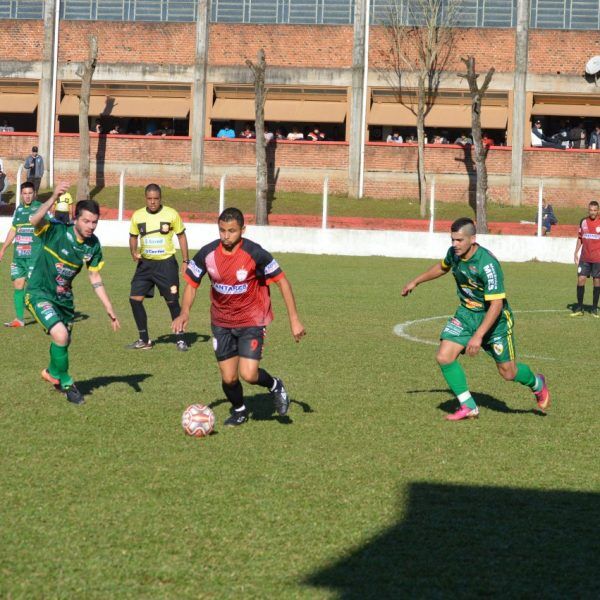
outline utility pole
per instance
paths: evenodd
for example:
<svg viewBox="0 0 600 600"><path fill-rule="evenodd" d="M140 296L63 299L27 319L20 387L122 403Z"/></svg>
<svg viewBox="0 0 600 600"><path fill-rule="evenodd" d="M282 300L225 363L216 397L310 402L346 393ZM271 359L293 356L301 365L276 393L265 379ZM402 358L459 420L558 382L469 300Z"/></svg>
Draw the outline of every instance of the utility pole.
<svg viewBox="0 0 600 600"><path fill-rule="evenodd" d="M194 79L192 89L192 103L190 124L191 146L191 163L190 186L195 189L200 189L203 185L204 141L205 134L206 104L207 100L206 95L209 39L209 24L210 4L209 0L198 0L198 11L196 23L196 42L194 72Z"/></svg>
<svg viewBox="0 0 600 600"><path fill-rule="evenodd" d="M521 205L523 198L523 161L525 137L526 89L528 64L528 40L530 5L530 0L517 0L517 18L515 38L515 52L514 87L512 130L512 166L510 184L510 200L512 205Z"/></svg>

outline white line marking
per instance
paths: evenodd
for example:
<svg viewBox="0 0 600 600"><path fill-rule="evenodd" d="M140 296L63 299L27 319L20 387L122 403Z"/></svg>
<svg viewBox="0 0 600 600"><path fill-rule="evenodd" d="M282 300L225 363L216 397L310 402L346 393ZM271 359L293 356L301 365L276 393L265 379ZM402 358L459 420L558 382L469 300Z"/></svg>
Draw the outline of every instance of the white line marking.
<svg viewBox="0 0 600 600"><path fill-rule="evenodd" d="M394 326L393 330L394 334L410 341L423 344L435 346L439 346L439 341L433 341L425 339L409 334L407 330L413 325L443 319L448 319L451 315L441 315L406 321ZM517 314L534 313L547 313L564 312L563 310L555 309L540 309L538 310L532 310L512 311ZM522 354L523 358L531 358L535 359L555 361L555 358L534 355Z"/></svg>

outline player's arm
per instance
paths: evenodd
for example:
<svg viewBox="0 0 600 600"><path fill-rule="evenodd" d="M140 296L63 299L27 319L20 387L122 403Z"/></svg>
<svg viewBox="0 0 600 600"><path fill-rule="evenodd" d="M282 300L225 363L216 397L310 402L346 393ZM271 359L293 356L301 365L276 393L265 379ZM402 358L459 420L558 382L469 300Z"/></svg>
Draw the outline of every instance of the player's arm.
<svg viewBox="0 0 600 600"><path fill-rule="evenodd" d="M16 235L16 229L13 227L11 227L2 247L0 250L0 262L3 258L4 254L6 250L12 243L13 242Z"/></svg>
<svg viewBox="0 0 600 600"><path fill-rule="evenodd" d="M183 295L180 314L177 318L172 321L172 331L175 333L186 331L189 320L189 314L196 297L197 288L188 283L185 288Z"/></svg>
<svg viewBox="0 0 600 600"><path fill-rule="evenodd" d="M114 331L118 330L120 328L120 324L112 306L110 299L105 289L100 273L94 270L89 270L88 274L90 282L94 291L102 303L111 321L111 324Z"/></svg>
<svg viewBox="0 0 600 600"><path fill-rule="evenodd" d="M502 312L504 300L502 298L491 300L485 316L482 322L469 341L466 347L466 353L471 356L476 355L480 349L485 335L495 323Z"/></svg>
<svg viewBox="0 0 600 600"><path fill-rule="evenodd" d="M129 242L129 247L132 258L134 262L138 262L141 258L141 254L138 251L138 236L130 233Z"/></svg>
<svg viewBox="0 0 600 600"><path fill-rule="evenodd" d="M285 304L288 315L291 331L296 342L299 342L306 333L305 329L299 318L296 306L295 299L291 285L285 276L284 276L276 280L276 284L280 291Z"/></svg>
<svg viewBox="0 0 600 600"><path fill-rule="evenodd" d="M579 254L582 246L582 242L581 238L578 237L574 254L574 260L575 264L578 264L579 260Z"/></svg>
<svg viewBox="0 0 600 600"><path fill-rule="evenodd" d="M404 297L411 293L418 285L439 278L449 272L449 268L445 268L443 262L437 263L405 285L400 294Z"/></svg>
<svg viewBox="0 0 600 600"><path fill-rule="evenodd" d="M182 256L182 270L184 273L189 262L189 252L187 238L185 231L177 234L178 241Z"/></svg>
<svg viewBox="0 0 600 600"><path fill-rule="evenodd" d="M36 228L44 219L49 210L50 211L58 197L69 190L69 183L65 182L62 182L57 185L52 194L40 207L34 214L29 217L30 223Z"/></svg>

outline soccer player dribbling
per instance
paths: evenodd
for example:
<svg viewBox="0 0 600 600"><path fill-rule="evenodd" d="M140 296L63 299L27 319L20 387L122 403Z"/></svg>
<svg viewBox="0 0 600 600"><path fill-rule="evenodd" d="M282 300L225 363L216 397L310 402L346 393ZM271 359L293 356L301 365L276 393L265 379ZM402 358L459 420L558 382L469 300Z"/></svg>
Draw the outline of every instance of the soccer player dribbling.
<svg viewBox="0 0 600 600"><path fill-rule="evenodd" d="M474 222L468 218L460 218L451 225L452 244L444 259L408 283L402 290L402 296L408 296L419 284L439 278L451 271L456 281L457 293L461 304L443 329L436 358L446 382L459 401L459 407L456 412L447 416L446 420L455 421L478 417L479 410L469 390L464 370L458 361L458 356L464 352L470 356L475 356L481 348L494 359L499 373L505 380L517 382L531 389L539 408L544 412L550 405L550 396L543 374L535 375L527 364L516 362L513 331L514 318L506 297L502 270L498 261L491 253L476 242L476 230Z"/></svg>
<svg viewBox="0 0 600 600"><path fill-rule="evenodd" d="M74 301L72 289L73 281L85 264L91 285L106 311L113 330L119 329L120 325L99 273L104 263L100 242L94 234L100 214L98 203L92 200L80 200L76 205L74 222L67 224L56 221L47 221L45 217L57 198L68 189L68 184L58 184L54 192L29 219L35 230L35 235L41 239L42 245L28 283L25 302L28 309L51 339L49 367L42 371L42 378L66 395L68 401L75 404L84 404L84 398L76 386L69 372L69 349L74 312Z"/></svg>
<svg viewBox="0 0 600 600"><path fill-rule="evenodd" d="M172 329L176 334L186 329L189 321L189 314L202 278L207 274L211 282L211 327L213 335L213 345L222 380L222 388L232 407L230 416L224 423L228 426L240 426L248 420L248 411L245 405L240 377L249 384L265 387L271 392L279 416L285 416L289 407L289 396L281 379L272 376L260 366L266 326L273 320L269 285L275 283L281 292L288 314L292 335L297 343L305 334L305 330L299 318L291 285L275 259L259 245L243 237L245 230L243 213L235 208L227 208L218 216L219 239L202 247L188 264L184 276L187 282L183 297L181 313L172 323Z"/></svg>

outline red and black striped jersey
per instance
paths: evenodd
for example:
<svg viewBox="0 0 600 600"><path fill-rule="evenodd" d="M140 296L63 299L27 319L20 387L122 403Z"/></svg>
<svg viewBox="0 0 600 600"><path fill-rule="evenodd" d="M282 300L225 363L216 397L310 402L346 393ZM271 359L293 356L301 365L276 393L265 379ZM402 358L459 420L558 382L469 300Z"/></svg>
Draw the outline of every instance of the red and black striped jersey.
<svg viewBox="0 0 600 600"><path fill-rule="evenodd" d="M600 263L600 217L593 220L588 217L581 220L579 228L578 236L582 243L582 248L580 260L583 262L596 263Z"/></svg>
<svg viewBox="0 0 600 600"><path fill-rule="evenodd" d="M284 273L272 255L254 242L243 238L233 253L229 254L224 251L219 239L202 247L188 264L184 276L189 285L197 288L205 274L209 276L211 283L211 321L214 325L231 328L269 325L273 318L270 295L268 285L284 277Z"/></svg>

